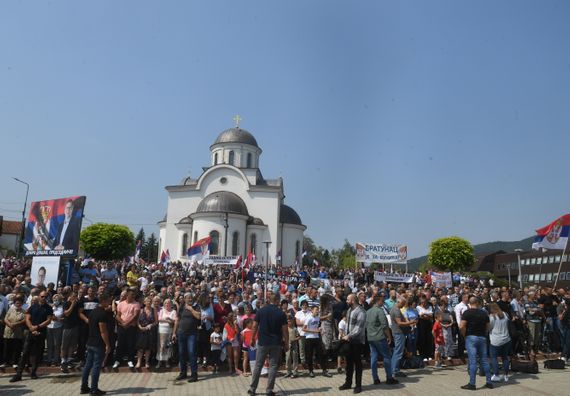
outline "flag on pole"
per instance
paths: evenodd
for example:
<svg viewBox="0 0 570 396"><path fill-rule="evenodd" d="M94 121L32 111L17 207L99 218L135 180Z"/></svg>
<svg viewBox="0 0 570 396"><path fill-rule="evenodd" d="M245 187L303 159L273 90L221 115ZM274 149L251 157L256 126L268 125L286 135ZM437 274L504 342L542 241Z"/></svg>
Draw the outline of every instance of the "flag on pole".
<svg viewBox="0 0 570 396"><path fill-rule="evenodd" d="M209 246L212 238L208 236L197 241L188 249L187 254L189 261L197 261L202 260L202 258L209 255Z"/></svg>
<svg viewBox="0 0 570 396"><path fill-rule="evenodd" d="M533 249L537 250L541 248L552 249L558 249L563 250L567 245L568 239L570 232L570 214L562 216L546 226L543 227L536 230L536 234L535 241L532 246Z"/></svg>
<svg viewBox="0 0 570 396"><path fill-rule="evenodd" d="M242 255L238 256L238 258L234 267L234 269L239 269L242 265L242 256L240 256Z"/></svg>
<svg viewBox="0 0 570 396"><path fill-rule="evenodd" d="M169 249L167 249L166 252L166 263L170 263L170 256Z"/></svg>
<svg viewBox="0 0 570 396"><path fill-rule="evenodd" d="M255 259L255 255L250 251L247 256L244 264L244 268L250 268L250 267Z"/></svg>
<svg viewBox="0 0 570 396"><path fill-rule="evenodd" d="M160 261L161 263L165 263L166 261L166 254L164 250L161 252Z"/></svg>
<svg viewBox="0 0 570 396"><path fill-rule="evenodd" d="M138 263L139 261L141 251L142 247L142 242L141 240L137 240L136 245L134 260L134 262Z"/></svg>
<svg viewBox="0 0 570 396"><path fill-rule="evenodd" d="M313 259L313 266L314 264L317 268L318 267L320 266L319 262L315 259Z"/></svg>

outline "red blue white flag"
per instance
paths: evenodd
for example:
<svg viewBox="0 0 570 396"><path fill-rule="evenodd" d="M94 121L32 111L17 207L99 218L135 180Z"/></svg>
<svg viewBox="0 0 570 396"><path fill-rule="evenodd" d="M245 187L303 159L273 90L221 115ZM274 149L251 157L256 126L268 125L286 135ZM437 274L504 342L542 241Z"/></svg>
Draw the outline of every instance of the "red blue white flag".
<svg viewBox="0 0 570 396"><path fill-rule="evenodd" d="M209 254L209 246L212 239L210 235L206 237L201 239L196 242L188 249L187 254L189 261L199 261L203 259L203 257L207 257Z"/></svg>
<svg viewBox="0 0 570 396"><path fill-rule="evenodd" d="M537 250L541 248L552 249L558 249L562 250L566 248L570 231L570 214L562 216L546 226L536 230L535 242L533 243L532 247Z"/></svg>

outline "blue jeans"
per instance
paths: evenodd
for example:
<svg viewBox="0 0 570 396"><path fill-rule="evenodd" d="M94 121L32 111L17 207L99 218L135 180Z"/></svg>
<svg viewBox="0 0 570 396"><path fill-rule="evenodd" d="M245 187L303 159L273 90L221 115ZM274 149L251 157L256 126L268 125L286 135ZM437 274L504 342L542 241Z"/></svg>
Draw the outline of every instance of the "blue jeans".
<svg viewBox="0 0 570 396"><path fill-rule="evenodd" d="M403 354L406 338L405 334L401 333L393 333L394 344L394 348L392 356L391 365L392 372L395 374L400 371L399 364Z"/></svg>
<svg viewBox="0 0 570 396"><path fill-rule="evenodd" d="M474 336L467 336L465 340L466 349L468 354L468 368L470 380L470 384L474 385L476 384L477 366L478 357L479 358L485 374L487 383L491 383L491 377L487 351L487 341L486 337Z"/></svg>
<svg viewBox="0 0 570 396"><path fill-rule="evenodd" d="M104 356L104 347L86 346L87 353L85 363L82 374L82 379L81 388L84 389L88 388L89 373L91 373L91 385L90 389L94 391L98 389L98 384L100 373L101 366Z"/></svg>
<svg viewBox="0 0 570 396"><path fill-rule="evenodd" d="M490 350L491 361L492 367L492 371L494 375L499 375L497 357L501 356L503 364L503 370L505 375L508 375L509 371L509 356L511 349L511 341L510 341L500 346L494 346L491 344L489 348Z"/></svg>
<svg viewBox="0 0 570 396"><path fill-rule="evenodd" d="M562 356L568 358L570 358L570 327L562 326L562 332L563 336L562 341Z"/></svg>
<svg viewBox="0 0 570 396"><path fill-rule="evenodd" d="M188 365L190 365L191 373L192 376L197 376L198 365L197 358L197 335L195 334L186 335L182 332L177 332L177 337L179 357L180 372L183 374L187 374Z"/></svg>
<svg viewBox="0 0 570 396"><path fill-rule="evenodd" d="M378 373L378 358L381 354L382 356L387 379L392 378L391 355L389 346L386 339L383 339L378 341L368 341L370 350L371 362L371 368L372 376L374 380L379 380Z"/></svg>
<svg viewBox="0 0 570 396"><path fill-rule="evenodd" d="M410 331L406 336L406 347L409 353L410 353L414 356L416 356L417 348L417 327L416 329L415 327L410 329Z"/></svg>

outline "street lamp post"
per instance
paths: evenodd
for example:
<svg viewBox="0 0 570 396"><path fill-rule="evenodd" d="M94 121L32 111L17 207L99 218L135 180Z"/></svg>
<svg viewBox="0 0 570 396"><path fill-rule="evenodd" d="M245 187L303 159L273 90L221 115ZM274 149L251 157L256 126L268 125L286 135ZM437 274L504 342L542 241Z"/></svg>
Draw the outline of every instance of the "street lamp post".
<svg viewBox="0 0 570 396"><path fill-rule="evenodd" d="M519 287L521 291L523 287L522 284L522 277L521 262L520 253L523 252L523 249L515 249L516 254L517 252L518 263L519 281ZM510 274L510 269L509 272Z"/></svg>
<svg viewBox="0 0 570 396"><path fill-rule="evenodd" d="M268 241L263 241L266 247L266 256L265 269L264 298L265 303L267 300L267 296L268 276L268 271L269 255L268 250L271 243L271 241L267 240Z"/></svg>
<svg viewBox="0 0 570 396"><path fill-rule="evenodd" d="M511 286L511 263L508 263L507 269L508 271L508 276L509 290Z"/></svg>
<svg viewBox="0 0 570 396"><path fill-rule="evenodd" d="M26 185L26 194L23 212L22 213L22 227L17 255L18 259L19 258L21 257L21 253L23 249L23 243L25 235L25 215L29 190L29 184L15 177L13 177L14 180L25 185Z"/></svg>
<svg viewBox="0 0 570 396"><path fill-rule="evenodd" d="M228 229L229 225L228 220L228 212L225 212L224 214L224 218L223 218L225 222L224 225L225 230L224 243L224 257L227 257L227 249L228 233Z"/></svg>

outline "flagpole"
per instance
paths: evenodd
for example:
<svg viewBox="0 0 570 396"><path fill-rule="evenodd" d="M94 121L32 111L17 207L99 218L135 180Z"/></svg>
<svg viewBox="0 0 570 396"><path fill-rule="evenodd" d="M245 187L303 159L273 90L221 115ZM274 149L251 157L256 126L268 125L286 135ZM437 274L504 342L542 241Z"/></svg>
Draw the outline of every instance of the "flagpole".
<svg viewBox="0 0 570 396"><path fill-rule="evenodd" d="M559 278L562 266L562 264L564 260L564 256L566 253L566 252L568 245L568 240L567 238L566 242L562 255L561 255L559 267L556 279L554 285L554 290L556 290L557 283Z"/></svg>

